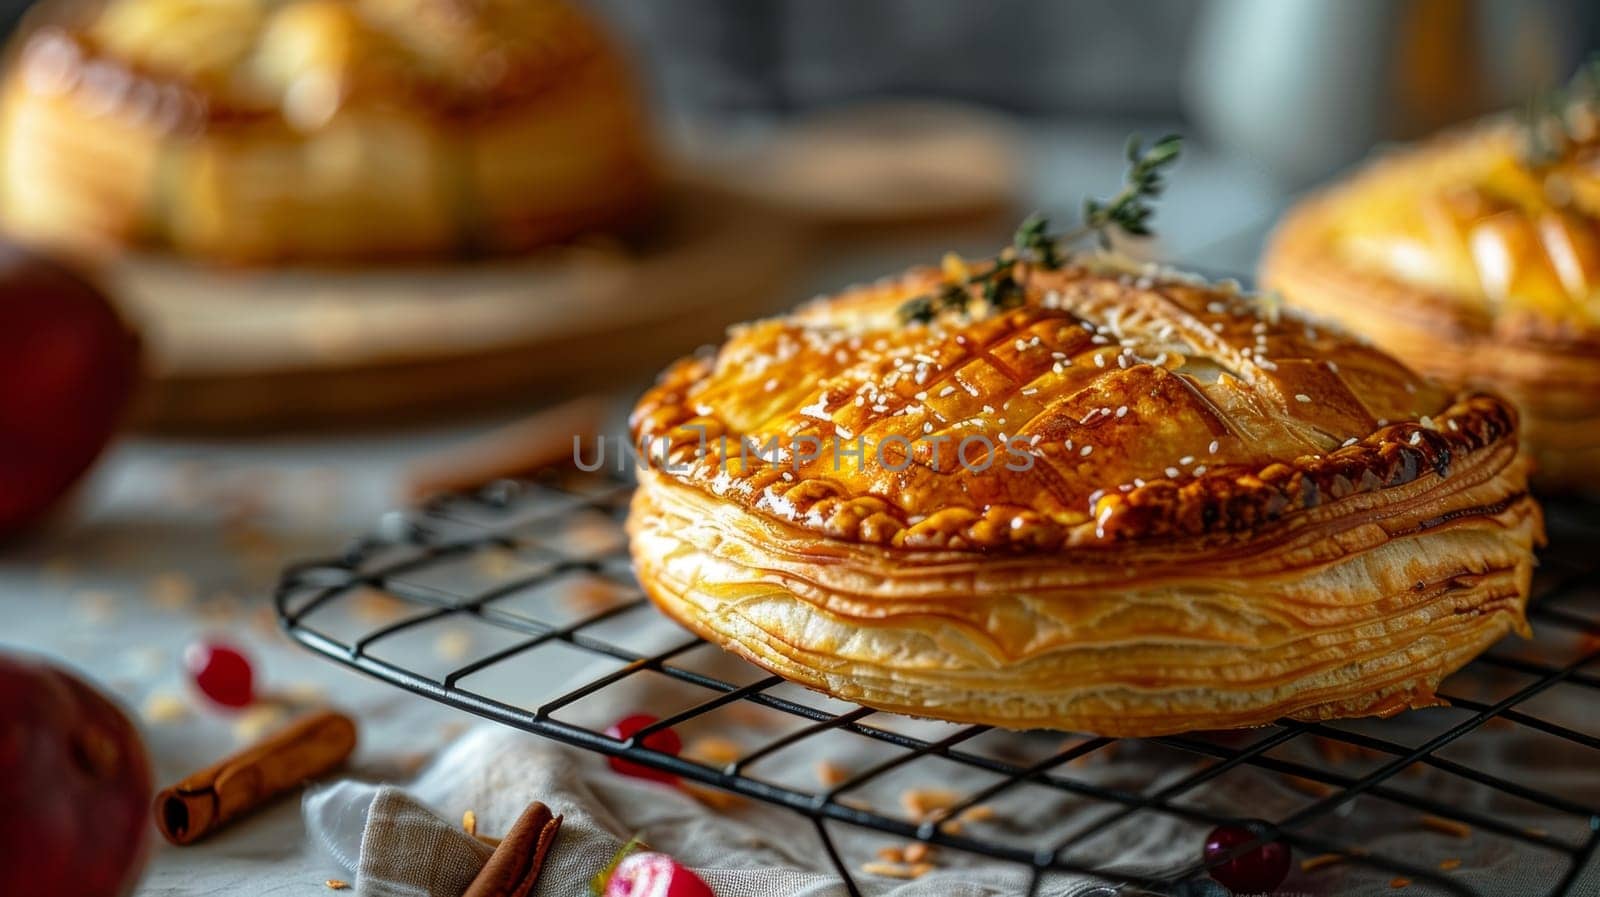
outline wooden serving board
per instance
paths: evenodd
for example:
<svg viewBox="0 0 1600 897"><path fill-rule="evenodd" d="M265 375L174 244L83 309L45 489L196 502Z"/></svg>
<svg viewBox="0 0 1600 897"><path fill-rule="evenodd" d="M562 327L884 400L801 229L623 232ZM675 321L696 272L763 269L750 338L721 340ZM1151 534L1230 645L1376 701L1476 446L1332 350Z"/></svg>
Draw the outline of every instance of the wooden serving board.
<svg viewBox="0 0 1600 897"><path fill-rule="evenodd" d="M563 246L523 258L446 266L337 270L283 269L237 271L202 267L169 258L127 256L111 263L102 276L145 336L152 380L136 417L140 427L168 431L245 431L384 423L480 407L518 396L605 385L640 375L703 343L717 339L727 323L766 312L784 294L781 285L803 258L805 229L736 199L686 189L672 196L652 232L633 246Z"/></svg>
<svg viewBox="0 0 1600 897"><path fill-rule="evenodd" d="M958 107L896 104L817 116L750 145L709 147L680 171L652 229L629 244L563 246L522 258L426 267L227 270L145 253L102 261L103 280L144 334L152 375L135 422L147 431L244 432L384 424L466 411L520 399L523 405L639 379L698 345L718 341L727 324L779 310L794 299L799 269L821 240L909 224L938 224L1011 213L1021 169L1012 137L992 117Z"/></svg>

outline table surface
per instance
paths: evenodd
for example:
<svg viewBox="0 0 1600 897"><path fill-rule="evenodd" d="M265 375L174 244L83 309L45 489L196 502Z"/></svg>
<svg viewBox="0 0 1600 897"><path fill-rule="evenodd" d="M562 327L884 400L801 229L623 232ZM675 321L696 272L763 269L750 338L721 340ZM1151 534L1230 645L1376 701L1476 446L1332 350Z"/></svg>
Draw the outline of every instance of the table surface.
<svg viewBox="0 0 1600 897"><path fill-rule="evenodd" d="M461 714L315 658L288 641L274 626L270 592L286 562L332 554L398 504L403 473L414 459L466 440L497 420L403 431L234 441L125 440L112 449L74 499L46 528L0 551L0 643L56 657L87 672L139 715L158 780L164 784L199 769L274 725L296 705L330 701L359 717L362 740L352 774L400 781L472 721ZM148 897L188 897L201 894L322 895L339 870L305 839L296 801L289 798L197 846L176 849L158 842L139 893ZM1157 216L1164 254L1203 261L1213 271L1248 271L1263 229L1283 199L1252 170L1195 150L1187 158ZM1072 216L1086 194L1110 194L1121 177L1122 128L1062 128L1029 136L1031 193L1041 208ZM240 715L210 709L188 689L180 668L182 647L212 632L243 645L254 658L261 690L275 699ZM837 247L807 282L777 304L938 256L946 247L924 236L877 245ZM993 246L996 235L965 235L954 246L976 253Z"/></svg>

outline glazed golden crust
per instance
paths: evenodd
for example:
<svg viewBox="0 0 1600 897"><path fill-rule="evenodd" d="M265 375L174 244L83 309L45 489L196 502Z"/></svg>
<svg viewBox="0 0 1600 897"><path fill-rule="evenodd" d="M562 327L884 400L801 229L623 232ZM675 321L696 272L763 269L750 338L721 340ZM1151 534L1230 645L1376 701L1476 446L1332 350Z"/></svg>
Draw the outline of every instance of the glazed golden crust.
<svg viewBox="0 0 1600 897"><path fill-rule="evenodd" d="M276 4L155 0L114 0L37 27L21 42L4 89L0 207L8 230L30 241L93 248L133 245L170 247L184 254L240 263L444 256L525 249L593 228L625 225L647 208L656 178L640 99L620 56L588 18L557 0L463 4L458 0L305 0Z"/></svg>
<svg viewBox="0 0 1600 897"><path fill-rule="evenodd" d="M786 317L739 327L717 355L681 361L641 400L633 418L636 435L687 468L680 476L732 502L833 537L904 547L1042 548L1246 529L1325 499L1413 479L1443 458L1456 458L1499 441L1515 425L1505 404L1486 396L1457 400L1382 353L1314 323L1281 314L1234 290L1078 267L1057 271L1023 270L1028 303L978 319L946 317L930 326L900 326L895 312L906 299L937 288L942 274L930 269L858 289ZM791 466L762 463L753 450L777 437L784 449L801 437L822 440L816 457ZM1022 439L1031 464L1001 448ZM982 437L995 449L994 464L982 469ZM960 440L970 438L967 465L957 461ZM869 443L866 459L850 455L858 439ZM1028 470L996 472L1008 463ZM880 443L889 463L876 463Z"/></svg>
<svg viewBox="0 0 1600 897"><path fill-rule="evenodd" d="M949 275L927 269L815 303L790 317L739 327L716 354L679 362L637 405L633 435L657 462L642 473L629 524L638 576L658 606L693 630L788 678L869 706L953 720L1134 735L1396 711L1429 703L1438 680L1521 622L1539 524L1508 405L1486 394L1450 395L1351 338L1228 289L1091 261L1056 271L1016 268L1023 298L1018 308L941 313L930 323L902 323L895 312L907 298L936 291ZM936 461L929 443L940 434L984 435L996 446L991 464L974 448L963 465L948 445Z"/></svg>
<svg viewBox="0 0 1600 897"><path fill-rule="evenodd" d="M1337 319L1420 369L1454 386L1499 390L1520 405L1523 433L1536 459L1536 483L1553 490L1595 490L1600 471L1600 180L1594 177L1592 150L1577 150L1546 168L1532 168L1520 161L1517 131L1498 121L1380 159L1347 182L1302 202L1281 223L1262 262L1263 285L1281 291L1289 302Z"/></svg>

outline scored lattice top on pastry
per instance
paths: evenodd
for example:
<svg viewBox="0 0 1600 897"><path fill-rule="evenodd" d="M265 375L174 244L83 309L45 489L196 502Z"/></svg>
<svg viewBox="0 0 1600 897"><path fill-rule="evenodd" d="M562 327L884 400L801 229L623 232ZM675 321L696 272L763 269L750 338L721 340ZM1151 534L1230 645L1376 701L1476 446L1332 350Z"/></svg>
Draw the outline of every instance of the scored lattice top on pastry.
<svg viewBox="0 0 1600 897"><path fill-rule="evenodd" d="M589 19L566 3L543 0L110 0L33 34L24 49L23 72L37 89L79 91L104 105L138 111L170 127L282 114L291 124L315 127L345 104L388 103L458 114L493 110L537 94L604 49L601 36Z"/></svg>
<svg viewBox="0 0 1600 897"><path fill-rule="evenodd" d="M678 362L641 401L632 420L635 440L652 440L658 471L771 518L840 539L917 549L1037 549L1259 529L1262 525L1355 493L1379 491L1449 467L1512 434L1514 414L1496 397L1448 394L1375 348L1233 287L1091 259L1055 271L1018 262L1014 308L994 307L971 288L966 311L948 307L925 321L905 319L903 305L960 280L960 261L853 289L783 317L737 327L717 353Z"/></svg>
<svg viewBox="0 0 1600 897"><path fill-rule="evenodd" d="M1521 129L1508 123L1494 123L1449 135L1384 159L1338 189L1329 201L1327 239L1334 251L1358 266L1421 288L1443 292L1455 304L1456 320L1470 330L1514 329L1532 333L1600 336L1600 140L1574 142L1548 161L1530 162Z"/></svg>

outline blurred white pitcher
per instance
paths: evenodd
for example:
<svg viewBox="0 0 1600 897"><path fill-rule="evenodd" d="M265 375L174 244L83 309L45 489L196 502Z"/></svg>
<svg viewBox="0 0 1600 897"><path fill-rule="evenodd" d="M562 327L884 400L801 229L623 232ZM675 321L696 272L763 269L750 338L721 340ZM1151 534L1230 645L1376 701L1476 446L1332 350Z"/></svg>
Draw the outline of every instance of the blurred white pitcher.
<svg viewBox="0 0 1600 897"><path fill-rule="evenodd" d="M1201 131L1213 144L1251 159L1288 187L1302 186L1362 157L1374 144L1385 139L1413 138L1500 106L1514 105L1534 90L1562 78L1582 49L1553 23L1576 20L1579 11L1563 0L1507 3L1466 0L1212 0L1198 22L1186 83L1186 106Z"/></svg>

